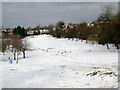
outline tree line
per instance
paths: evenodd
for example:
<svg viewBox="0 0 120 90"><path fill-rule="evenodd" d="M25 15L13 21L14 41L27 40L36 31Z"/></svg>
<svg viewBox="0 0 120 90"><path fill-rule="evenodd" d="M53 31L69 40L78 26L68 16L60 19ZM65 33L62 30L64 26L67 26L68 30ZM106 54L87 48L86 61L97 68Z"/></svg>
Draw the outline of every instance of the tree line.
<svg viewBox="0 0 120 90"><path fill-rule="evenodd" d="M57 22L55 26L55 27L49 29L49 34L50 34L54 37L60 38L64 38L80 40L83 41L81 40L86 40L86 42L88 41L92 41L92 43L97 42L99 44L106 45L109 50L109 45L107 44L113 44L118 50L120 47L120 29L119 31L120 27L120 22L119 15L120 15L119 13L115 14L112 13L112 9L111 6L105 6L102 13L99 16L96 21L94 21L90 23L88 23L84 22L76 24L74 23L70 23L67 25L62 21Z"/></svg>

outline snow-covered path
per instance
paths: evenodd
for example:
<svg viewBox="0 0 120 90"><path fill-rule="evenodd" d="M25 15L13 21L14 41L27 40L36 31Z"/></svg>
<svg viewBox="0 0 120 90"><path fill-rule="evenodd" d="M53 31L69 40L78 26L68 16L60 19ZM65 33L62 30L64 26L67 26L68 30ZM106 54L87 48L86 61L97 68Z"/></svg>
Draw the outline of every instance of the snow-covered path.
<svg viewBox="0 0 120 90"><path fill-rule="evenodd" d="M20 58L19 62L17 65L15 62L11 65L4 61L2 64L3 75L2 86L5 88L68 88L66 87L73 88L105 88L103 87L112 88L112 87L117 88L118 86L118 80L117 75L118 71L118 52L110 45L111 49L107 50L106 46L99 45L95 45L88 43L78 41L74 41L66 39L56 39L48 35L40 35L38 36L32 36L28 37L28 40L31 44L31 51L29 51L28 50L26 59L24 59Z"/></svg>

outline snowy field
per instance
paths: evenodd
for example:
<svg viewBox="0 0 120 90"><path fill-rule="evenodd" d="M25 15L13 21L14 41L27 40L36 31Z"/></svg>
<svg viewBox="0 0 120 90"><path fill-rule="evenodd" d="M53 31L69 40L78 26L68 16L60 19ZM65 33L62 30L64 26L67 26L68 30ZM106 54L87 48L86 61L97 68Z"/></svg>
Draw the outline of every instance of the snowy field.
<svg viewBox="0 0 120 90"><path fill-rule="evenodd" d="M2 87L2 53L0 51L0 90Z"/></svg>
<svg viewBox="0 0 120 90"><path fill-rule="evenodd" d="M14 61L12 65L8 64L8 62L3 60L2 65L3 75L2 80L2 84L3 88L117 88L118 86L118 52L115 48L110 45L110 50L107 50L106 46L99 45L95 44L95 45L89 43L85 43L85 41L81 42L82 41L74 41L66 39L57 39L52 37L48 35L41 35L37 36L31 36L27 38L28 40L31 44L31 50L27 52L26 60L20 57L19 62L18 64L14 63L17 61ZM3 58L7 56L8 55L4 55Z"/></svg>

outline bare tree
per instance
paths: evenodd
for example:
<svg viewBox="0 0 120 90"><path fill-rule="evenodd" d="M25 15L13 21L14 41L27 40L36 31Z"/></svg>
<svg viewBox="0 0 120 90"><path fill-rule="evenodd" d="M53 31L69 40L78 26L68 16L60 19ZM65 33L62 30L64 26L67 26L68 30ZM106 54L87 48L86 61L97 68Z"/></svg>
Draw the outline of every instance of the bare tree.
<svg viewBox="0 0 120 90"><path fill-rule="evenodd" d="M7 44L5 40L3 38L2 41L2 51L4 55L5 49L6 51Z"/></svg>
<svg viewBox="0 0 120 90"><path fill-rule="evenodd" d="M17 35L13 35L11 36L11 45L12 45L12 50L11 51L12 51L12 53L14 54L14 60L16 60L17 59L18 62L18 53L20 52L20 49L21 49L21 43L22 43L21 39L19 39L19 37ZM17 58L16 57L17 57Z"/></svg>
<svg viewBox="0 0 120 90"><path fill-rule="evenodd" d="M111 43L112 38L111 35L112 37L110 30L109 31L109 26L113 17L112 9L113 9L111 5L106 5L105 7L104 5L103 12L104 13L100 14L99 18L98 16L98 21L101 22L100 27L101 25L101 29L99 33L98 32L98 36L99 40L98 38L98 43L100 43L107 46L107 49L109 49L109 45L107 44Z"/></svg>
<svg viewBox="0 0 120 90"><path fill-rule="evenodd" d="M21 50L23 54L23 58L27 57L26 56L25 52L27 51L25 50L29 50L30 44L28 43L26 38L25 37L22 41L21 46Z"/></svg>
<svg viewBox="0 0 120 90"><path fill-rule="evenodd" d="M1 45L3 55L4 53L5 52L8 45L7 40L8 40L6 36L6 34L1 32L2 34L1 38L2 36L1 41Z"/></svg>
<svg viewBox="0 0 120 90"><path fill-rule="evenodd" d="M14 55L14 60L17 60L16 63L18 63L18 56L19 56L22 51L23 55L23 59L24 58L26 57L26 53L25 53L27 49L28 51L30 44L28 43L26 38L22 39L20 39L17 35L13 35L11 38L12 51Z"/></svg>

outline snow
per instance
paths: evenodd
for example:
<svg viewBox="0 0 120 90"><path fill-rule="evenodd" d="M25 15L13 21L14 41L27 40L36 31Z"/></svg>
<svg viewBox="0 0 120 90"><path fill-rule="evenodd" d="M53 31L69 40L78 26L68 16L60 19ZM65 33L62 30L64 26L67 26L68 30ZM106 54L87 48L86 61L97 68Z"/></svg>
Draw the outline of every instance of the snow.
<svg viewBox="0 0 120 90"><path fill-rule="evenodd" d="M2 87L5 88L117 88L118 86L118 53L116 49L111 45L109 45L111 50L107 50L106 46L104 46L96 44L94 45L90 43L85 43L85 41L81 42L81 41L70 40L62 38L60 39L53 38L52 36L48 35L40 35L36 36L31 36L27 37L28 42L31 43L31 50L26 52L27 54L26 58L24 59L19 56L19 62L18 64L14 63L17 61L14 61L12 65L8 63L5 59L2 63L2 71L3 75L2 80ZM4 57L7 56L6 54Z"/></svg>
<svg viewBox="0 0 120 90"><path fill-rule="evenodd" d="M0 90L2 87L2 53L0 51Z"/></svg>

